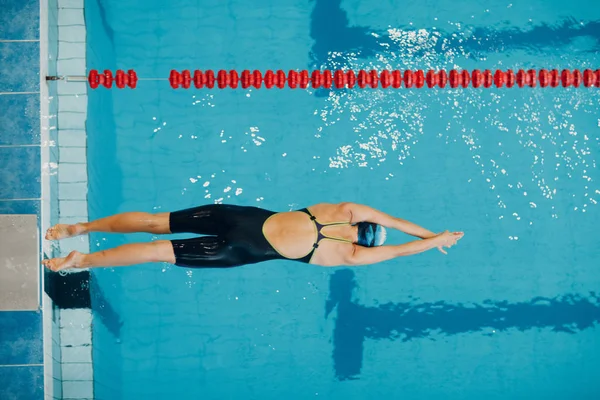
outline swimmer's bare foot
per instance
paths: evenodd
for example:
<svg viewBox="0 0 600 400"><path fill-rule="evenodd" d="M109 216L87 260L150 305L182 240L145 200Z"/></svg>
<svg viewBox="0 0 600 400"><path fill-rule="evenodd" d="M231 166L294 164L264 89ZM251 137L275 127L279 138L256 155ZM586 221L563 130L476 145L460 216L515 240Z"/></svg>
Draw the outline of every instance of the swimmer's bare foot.
<svg viewBox="0 0 600 400"><path fill-rule="evenodd" d="M57 224L47 230L46 237L45 235L46 240L58 240L76 236L80 235L85 233L85 226L82 224L74 224L70 225L64 224Z"/></svg>
<svg viewBox="0 0 600 400"><path fill-rule="evenodd" d="M56 272L62 270L72 268L78 268L82 267L83 259L85 255L77 251L72 251L67 257L57 258L42 260L42 264L46 267Z"/></svg>

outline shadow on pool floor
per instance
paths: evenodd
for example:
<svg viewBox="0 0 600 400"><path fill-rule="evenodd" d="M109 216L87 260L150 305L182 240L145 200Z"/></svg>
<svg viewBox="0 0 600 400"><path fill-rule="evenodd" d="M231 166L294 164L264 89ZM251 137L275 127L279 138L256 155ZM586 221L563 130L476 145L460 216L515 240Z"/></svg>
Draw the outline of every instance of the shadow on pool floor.
<svg viewBox="0 0 600 400"><path fill-rule="evenodd" d="M406 341L431 338L435 336L482 332L483 335L492 335L492 331L501 332L513 329L524 331L536 328L548 328L553 331L574 334L585 329L594 327L600 320L600 298L593 292L586 298L576 295L567 295L551 298L536 297L526 302L511 303L507 301L486 301L481 304L452 304L441 301L429 303L388 303L373 307L364 306L352 301L353 290L357 287L353 271L346 269L334 272L330 279L330 295L326 303L325 312L326 318L337 307L334 332L333 351L334 369L338 380L357 379L362 367L363 347L365 339L381 339Z"/></svg>

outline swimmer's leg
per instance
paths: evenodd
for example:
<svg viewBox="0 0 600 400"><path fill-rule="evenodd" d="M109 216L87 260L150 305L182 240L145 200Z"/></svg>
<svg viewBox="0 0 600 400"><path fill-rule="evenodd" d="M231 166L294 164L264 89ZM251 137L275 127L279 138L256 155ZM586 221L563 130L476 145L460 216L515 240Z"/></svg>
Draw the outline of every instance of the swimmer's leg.
<svg viewBox="0 0 600 400"><path fill-rule="evenodd" d="M144 232L156 234L166 234L171 233L169 227L169 213L163 213L153 214L142 212L126 212L89 222L69 225L63 224L58 224L47 230L46 237L47 240L57 240L89 233L90 232L127 233Z"/></svg>
<svg viewBox="0 0 600 400"><path fill-rule="evenodd" d="M203 236L194 238L174 240L171 240L175 258L175 265L188 268L227 268L239 266L260 261L250 255L254 252L249 248L247 243L237 243L226 238L215 236Z"/></svg>
<svg viewBox="0 0 600 400"><path fill-rule="evenodd" d="M175 264L175 257L171 241L164 240L147 243L141 243L127 244L110 249L88 254L84 254L76 251L71 252L67 257L50 259L42 261L43 265L52 270L56 271L73 268L113 267L134 265L138 264L154 262L165 262Z"/></svg>

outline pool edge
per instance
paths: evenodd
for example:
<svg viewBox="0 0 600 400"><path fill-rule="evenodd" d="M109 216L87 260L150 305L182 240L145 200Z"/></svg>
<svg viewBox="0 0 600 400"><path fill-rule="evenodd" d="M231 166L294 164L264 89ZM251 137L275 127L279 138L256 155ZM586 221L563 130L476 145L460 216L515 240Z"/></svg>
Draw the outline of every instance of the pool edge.
<svg viewBox="0 0 600 400"><path fill-rule="evenodd" d="M69 31L74 25L85 32L85 22L83 14L84 1L40 0L40 100L42 191L40 232L41 250L46 257L66 256L71 250L89 253L89 241L87 236L67 240L57 244L43 240L43 232L53 224L87 221L87 170L85 122L87 118L87 86L82 83L77 84L64 81L45 81L49 71L58 76L73 75L85 75L85 34L74 40L81 40L74 44L68 36L73 34ZM51 277L40 268L40 300L43 311L44 387L44 399L94 399L91 341L91 310L76 303L65 305L62 299L57 305ZM53 275L59 278L67 278L65 273ZM63 34L60 27L68 27ZM51 45L57 46L50 50ZM82 172L85 179L81 179Z"/></svg>

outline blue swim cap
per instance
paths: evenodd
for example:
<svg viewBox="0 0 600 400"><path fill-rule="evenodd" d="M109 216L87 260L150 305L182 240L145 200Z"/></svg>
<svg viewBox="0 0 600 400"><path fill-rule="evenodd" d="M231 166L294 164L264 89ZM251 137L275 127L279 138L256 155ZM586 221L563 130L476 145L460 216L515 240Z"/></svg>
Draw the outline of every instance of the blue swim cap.
<svg viewBox="0 0 600 400"><path fill-rule="evenodd" d="M369 247L381 246L385 242L386 236L386 231L384 227L374 223L366 222L360 222L357 224L358 228L358 244L362 246Z"/></svg>

